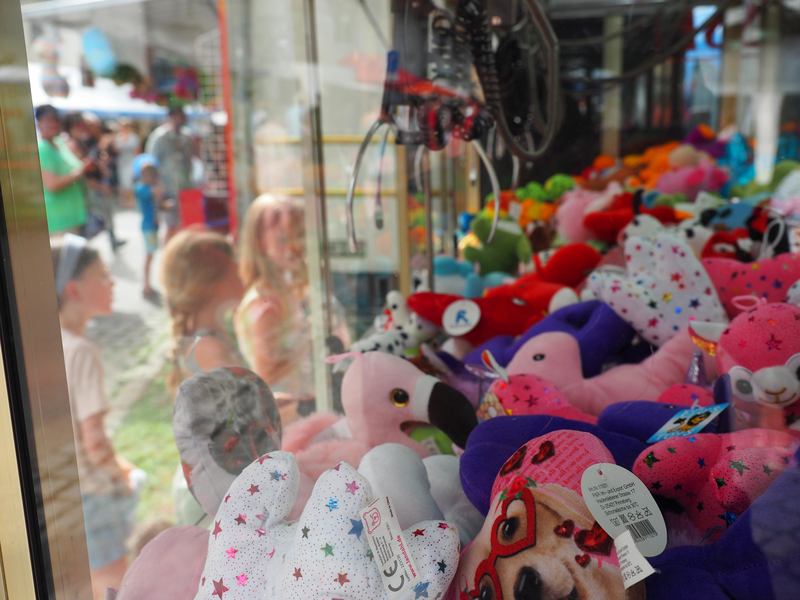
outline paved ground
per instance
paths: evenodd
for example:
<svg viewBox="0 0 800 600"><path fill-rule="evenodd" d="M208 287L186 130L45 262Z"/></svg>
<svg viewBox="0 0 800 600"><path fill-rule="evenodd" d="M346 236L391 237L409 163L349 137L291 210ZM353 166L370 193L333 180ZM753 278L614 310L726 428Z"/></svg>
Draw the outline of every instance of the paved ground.
<svg viewBox="0 0 800 600"><path fill-rule="evenodd" d="M113 315L93 320L87 329L87 336L98 345L105 370L107 391L113 410L105 422L112 433L123 421L128 409L136 402L166 362L169 349L169 319L166 309L157 302L146 300L142 295L143 282L144 242L140 229L141 217L136 210L124 210L115 215L116 236L128 242L113 254L107 233L101 233L90 242L99 250L115 279ZM160 252L154 260L151 276L151 285L159 290L158 275Z"/></svg>

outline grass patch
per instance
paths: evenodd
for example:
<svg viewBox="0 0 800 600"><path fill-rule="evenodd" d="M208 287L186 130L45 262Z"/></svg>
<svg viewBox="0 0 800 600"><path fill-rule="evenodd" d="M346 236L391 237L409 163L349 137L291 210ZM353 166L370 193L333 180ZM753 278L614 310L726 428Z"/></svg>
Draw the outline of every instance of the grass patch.
<svg viewBox="0 0 800 600"><path fill-rule="evenodd" d="M138 402L132 406L123 423L116 432L113 438L115 449L119 454L147 473L148 477L137 511L137 521L142 522L154 519L162 519L173 520L174 510L171 492L172 479L179 461L179 454L174 440L172 428L172 399L167 389L166 380L168 369L164 369L153 381Z"/></svg>

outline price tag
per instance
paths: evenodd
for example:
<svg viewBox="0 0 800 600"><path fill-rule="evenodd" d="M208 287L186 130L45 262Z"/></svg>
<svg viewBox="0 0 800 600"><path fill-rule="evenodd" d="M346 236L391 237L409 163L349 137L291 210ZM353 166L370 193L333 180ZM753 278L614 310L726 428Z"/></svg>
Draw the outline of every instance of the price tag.
<svg viewBox="0 0 800 600"><path fill-rule="evenodd" d="M481 316L481 310L477 303L470 300L458 300L449 305L445 310L443 316L443 328L446 333L451 336L456 337L466 334L477 326Z"/></svg>
<svg viewBox="0 0 800 600"><path fill-rule="evenodd" d="M640 552L637 548L630 531L626 531L615 539L615 546L625 589L627 589L655 572L653 568Z"/></svg>
<svg viewBox="0 0 800 600"><path fill-rule="evenodd" d="M606 463L600 463L590 467L584 471L581 482L582 494L588 508L601 527L615 539L628 531L639 551L645 556L656 556L665 550L667 539L667 533L665 521L652 495L642 481L631 472L617 465Z"/></svg>
<svg viewBox="0 0 800 600"><path fill-rule="evenodd" d="M381 578L389 600L398 600L403 597L420 582L420 575L401 530L389 496L384 496L376 500L362 511L361 515L371 550L379 569Z"/></svg>
<svg viewBox="0 0 800 600"><path fill-rule="evenodd" d="M675 415L648 439L648 443L652 443L657 442L675 437L689 437L698 433L723 411L728 407L728 403L723 403L705 407L695 407L680 411Z"/></svg>

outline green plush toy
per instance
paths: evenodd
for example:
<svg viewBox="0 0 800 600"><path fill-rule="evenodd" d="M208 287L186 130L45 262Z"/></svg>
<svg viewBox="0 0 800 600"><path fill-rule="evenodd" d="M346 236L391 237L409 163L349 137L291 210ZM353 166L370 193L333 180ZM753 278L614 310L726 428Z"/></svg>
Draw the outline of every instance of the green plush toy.
<svg viewBox="0 0 800 600"><path fill-rule="evenodd" d="M517 273L520 261L525 264L530 263L532 256L532 246L519 225L513 218L506 216L501 216L492 243L486 244L492 229L493 213L483 209L472 221L471 226L472 231L481 243L480 247L470 247L464 248L463 255L465 260L480 265L480 276L493 272L505 272L513 275Z"/></svg>
<svg viewBox="0 0 800 600"><path fill-rule="evenodd" d="M532 181L525 186L517 189L516 194L522 201L532 199L541 202L547 200L547 195L543 187L538 182Z"/></svg>
<svg viewBox="0 0 800 600"><path fill-rule="evenodd" d="M573 179L571 176L564 174L556 174L551 177L545 182L544 189L547 200L552 201L559 199L565 192L573 189L575 184Z"/></svg>
<svg viewBox="0 0 800 600"><path fill-rule="evenodd" d="M796 169L800 168L800 163L792 160L784 160L777 163L774 168L772 178L768 184L761 184L753 180L744 185L740 185L732 186L729 193L729 197L737 197L743 199L760 195L767 195L775 191L786 176Z"/></svg>

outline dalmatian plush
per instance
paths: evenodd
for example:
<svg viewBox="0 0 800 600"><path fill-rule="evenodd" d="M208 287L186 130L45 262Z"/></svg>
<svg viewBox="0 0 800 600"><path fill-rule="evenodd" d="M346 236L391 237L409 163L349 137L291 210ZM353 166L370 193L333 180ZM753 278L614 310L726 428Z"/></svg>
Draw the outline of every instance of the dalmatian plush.
<svg viewBox="0 0 800 600"><path fill-rule="evenodd" d="M342 462L319 478L300 519L294 523L285 520L295 502L301 479L292 453L276 451L263 456L245 469L232 485L215 518L209 540L208 556L195 600L380 600L388 598L379 573L379 560L371 552L361 514L374 499L368 480L347 463ZM409 598L434 600L443 596L456 572L460 547L457 528L444 521L424 521L403 531L409 552L417 566L419 579L409 591Z"/></svg>
<svg viewBox="0 0 800 600"><path fill-rule="evenodd" d="M397 291L391 291L387 296L387 309L390 317L383 322L383 329L365 337L352 344L350 350L359 353L378 351L400 356L435 337L440 330L437 326L421 317L409 308L405 297Z"/></svg>

